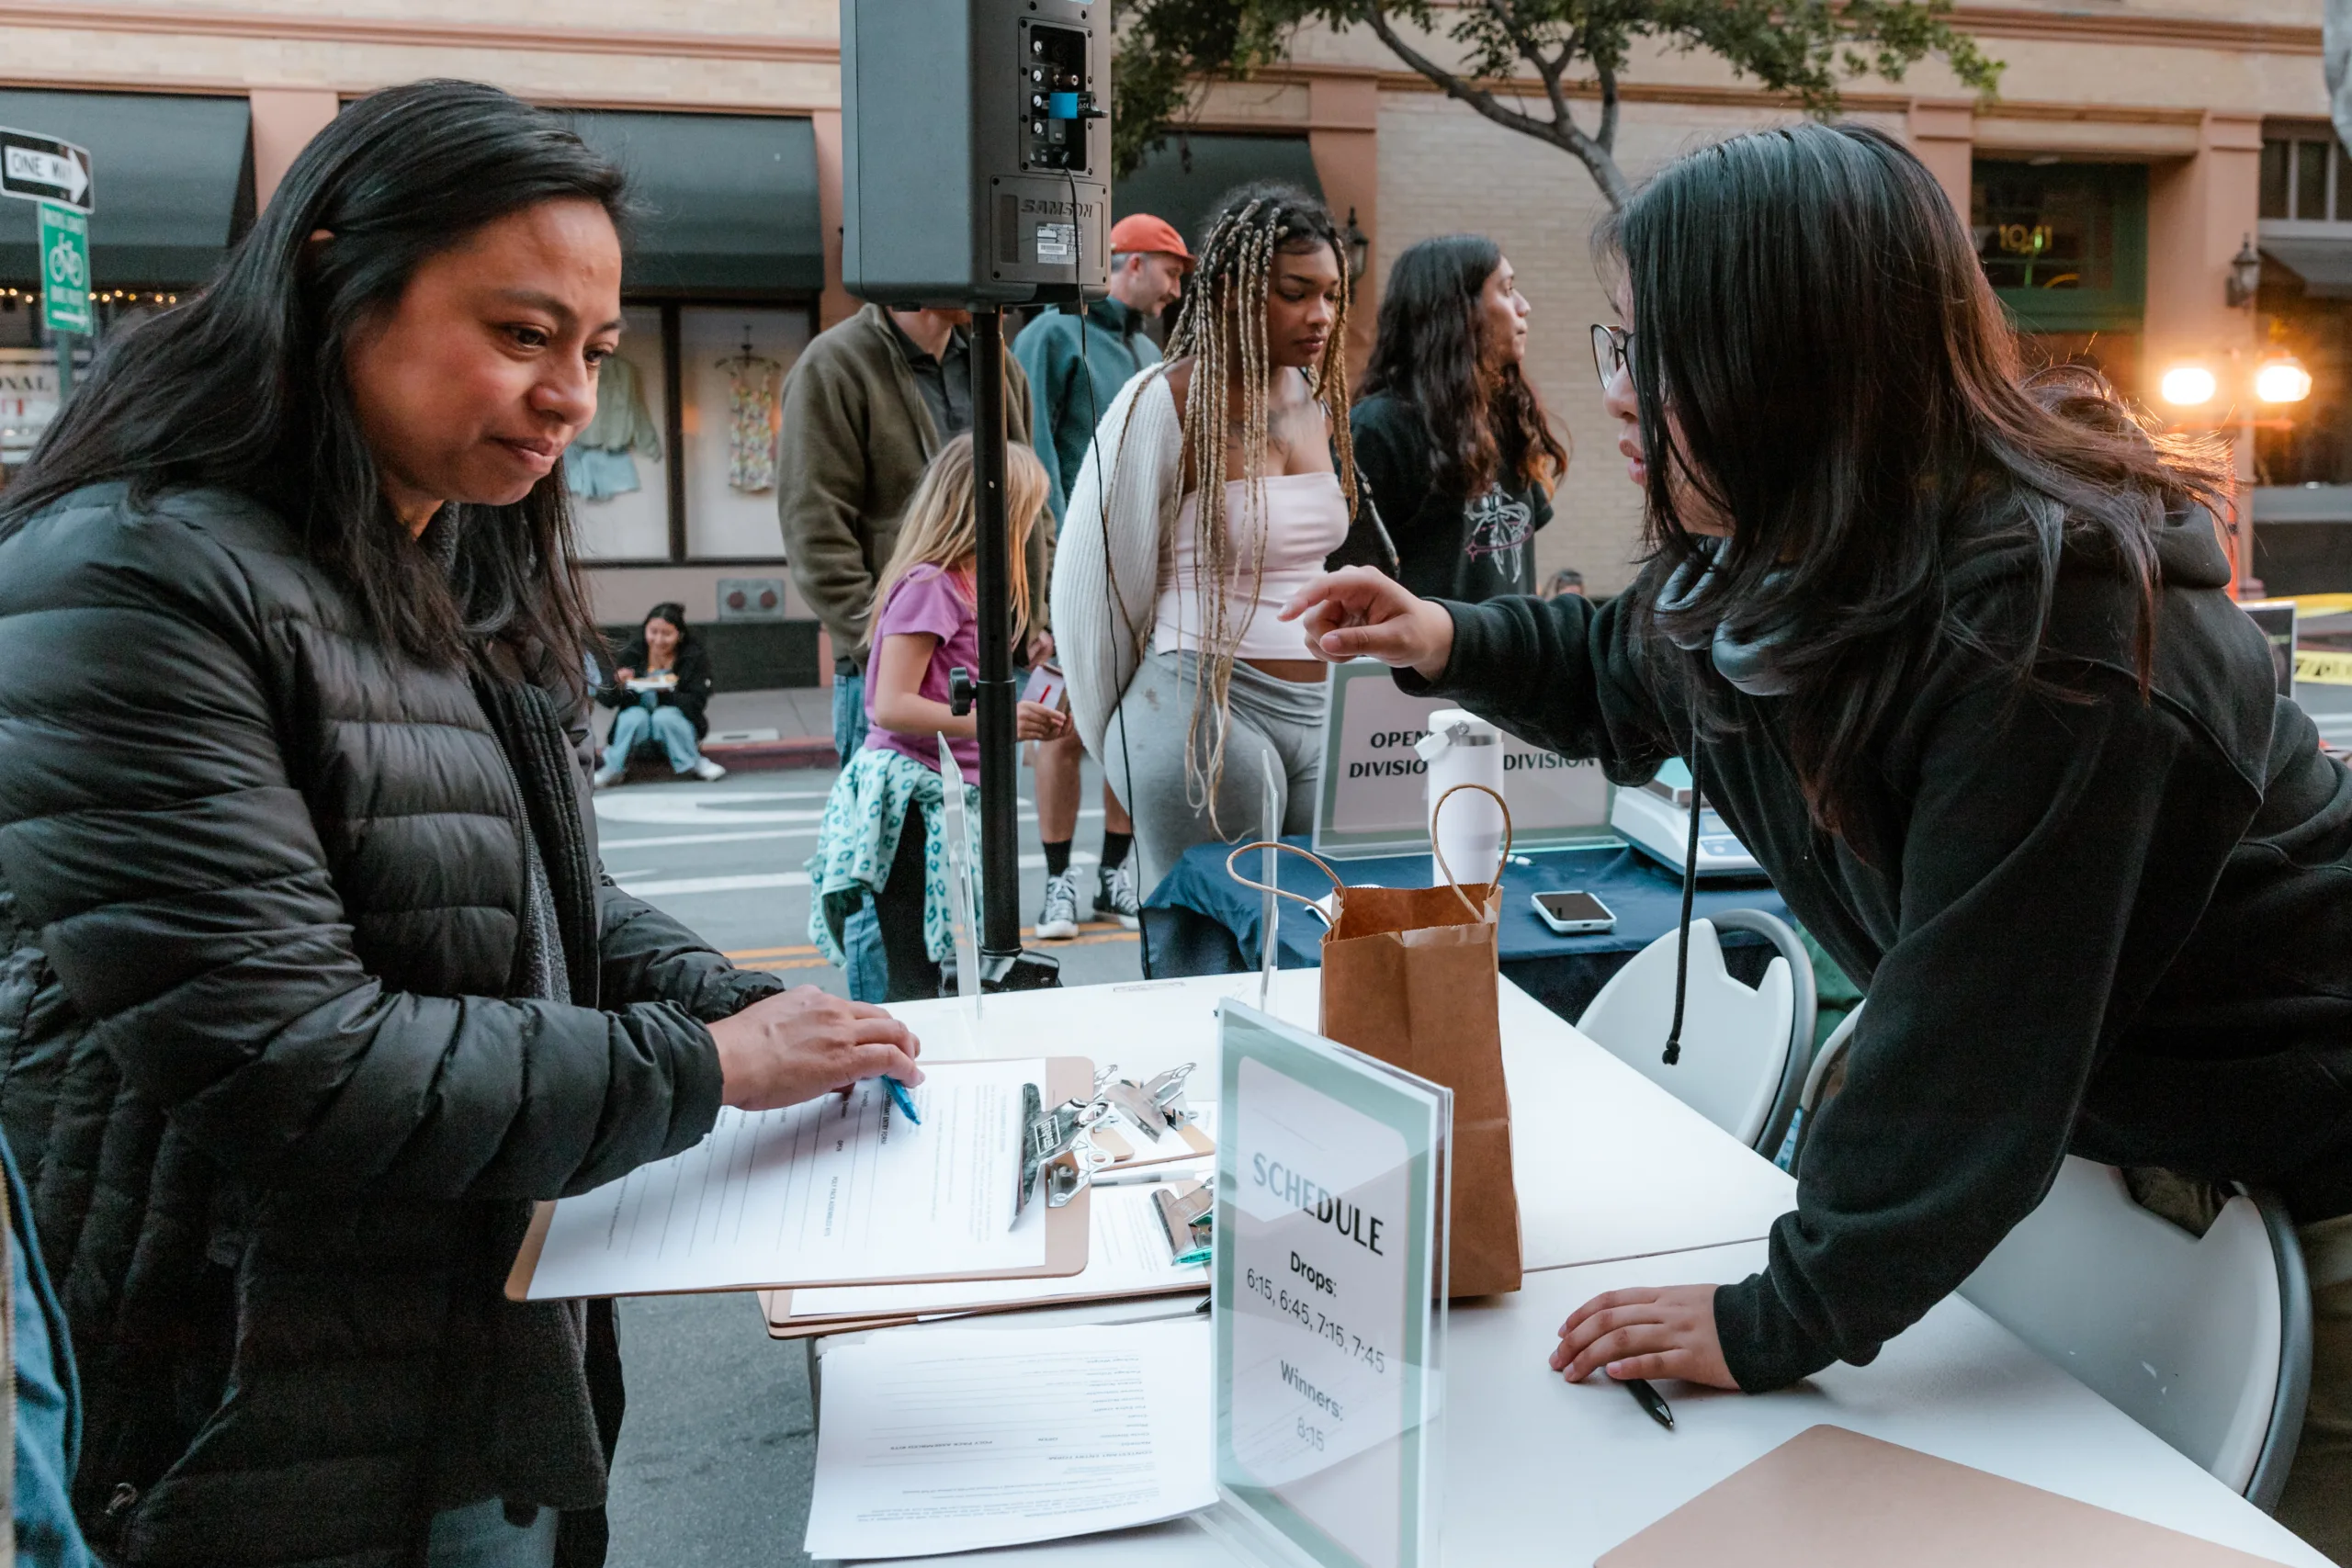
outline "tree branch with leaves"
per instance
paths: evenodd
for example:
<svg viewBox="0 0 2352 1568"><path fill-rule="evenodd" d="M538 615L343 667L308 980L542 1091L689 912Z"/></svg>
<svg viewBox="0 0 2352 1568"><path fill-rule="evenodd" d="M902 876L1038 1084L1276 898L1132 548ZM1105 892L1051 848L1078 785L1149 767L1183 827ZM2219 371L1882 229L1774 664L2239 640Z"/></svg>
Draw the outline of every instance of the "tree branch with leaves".
<svg viewBox="0 0 2352 1568"><path fill-rule="evenodd" d="M1868 74L1896 83L1920 60L1939 56L1962 83L1990 98L2003 69L1950 21L1953 0L1457 0L1442 6L1434 0L1122 0L1114 9L1119 41L1114 70L1114 147L1118 174L1131 173L1146 153L1195 116L1208 83L1244 79L1284 60L1300 28L1368 28L1397 61L1495 125L1555 146L1583 164L1613 209L1632 190L1616 157L1623 75L1637 43L1714 55L1741 76L1824 118L1839 112L1841 84ZM1577 99L1597 97L1597 110L1580 113Z"/></svg>

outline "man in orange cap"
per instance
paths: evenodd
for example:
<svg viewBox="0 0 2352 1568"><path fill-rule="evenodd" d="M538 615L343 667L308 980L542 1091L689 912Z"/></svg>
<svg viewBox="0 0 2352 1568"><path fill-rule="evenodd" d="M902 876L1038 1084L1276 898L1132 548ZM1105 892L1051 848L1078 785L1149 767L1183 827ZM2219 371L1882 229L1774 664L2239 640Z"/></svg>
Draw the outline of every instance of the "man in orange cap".
<svg viewBox="0 0 2352 1568"><path fill-rule="evenodd" d="M1130 213L1111 229L1110 297L1078 314L1049 310L1034 319L1013 342L1013 353L1028 378L1035 401L1034 443L1057 482L1054 503L1057 522L1093 438L1095 422L1131 378L1160 361L1160 351L1145 326L1178 299L1193 261L1178 231L1163 219ZM1036 764L1037 811L1048 879L1035 934L1048 940L1076 936L1079 918L1077 879L1069 863L1080 802L1081 746L1075 735L1039 745ZM1139 925L1138 896L1126 863L1132 830L1128 816L1105 784L1104 844L1094 892L1094 911L1133 930Z"/></svg>

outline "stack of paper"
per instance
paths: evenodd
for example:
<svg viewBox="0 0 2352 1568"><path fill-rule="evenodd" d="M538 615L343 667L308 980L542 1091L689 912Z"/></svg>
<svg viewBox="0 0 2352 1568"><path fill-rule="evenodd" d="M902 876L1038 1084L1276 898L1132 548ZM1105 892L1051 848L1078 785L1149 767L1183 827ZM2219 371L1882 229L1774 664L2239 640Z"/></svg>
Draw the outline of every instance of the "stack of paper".
<svg viewBox="0 0 2352 1568"><path fill-rule="evenodd" d="M1021 1278L902 1285L830 1287L765 1293L763 1303L774 1337L789 1338L908 1322L926 1315L1010 1311L1032 1307L1207 1290L1209 1281L1207 1264L1176 1265L1151 1201L1160 1185L1141 1183L1101 1187L1093 1190L1087 1267L1076 1275L1052 1279Z"/></svg>
<svg viewBox="0 0 2352 1568"><path fill-rule="evenodd" d="M833 1348L824 1357L816 1479L805 1550L816 1559L892 1558L978 1550L1144 1525L1207 1507L1216 1501L1212 1470L1209 1324L1189 1317L1176 1322L1033 1330L888 1332Z"/></svg>

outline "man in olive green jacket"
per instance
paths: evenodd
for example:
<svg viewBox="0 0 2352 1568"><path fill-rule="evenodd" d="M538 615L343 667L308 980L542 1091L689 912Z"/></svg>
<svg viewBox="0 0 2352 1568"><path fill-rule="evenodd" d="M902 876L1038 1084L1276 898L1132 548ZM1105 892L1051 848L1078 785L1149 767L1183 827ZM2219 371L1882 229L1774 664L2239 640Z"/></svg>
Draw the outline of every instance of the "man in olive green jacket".
<svg viewBox="0 0 2352 1568"><path fill-rule="evenodd" d="M843 765L863 742L866 624L876 583L896 544L901 516L930 460L948 440L970 427L970 352L965 338L967 311L888 310L870 304L816 337L797 361L783 388L778 505L786 554L795 582L831 636L835 659L833 715L836 743ZM1026 377L1008 354L1004 362L1007 437L1013 444L1032 441L1031 400ZM1030 533L1029 571L1042 631L1051 528L1040 526Z"/></svg>

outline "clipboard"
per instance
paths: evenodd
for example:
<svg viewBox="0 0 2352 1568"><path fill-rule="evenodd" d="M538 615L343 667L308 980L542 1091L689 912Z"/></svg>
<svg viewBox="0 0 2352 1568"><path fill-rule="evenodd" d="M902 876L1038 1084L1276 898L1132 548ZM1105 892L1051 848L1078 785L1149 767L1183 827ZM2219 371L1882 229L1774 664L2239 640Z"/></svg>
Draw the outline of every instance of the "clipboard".
<svg viewBox="0 0 2352 1568"><path fill-rule="evenodd" d="M557 1207L556 1201L539 1201L504 1285L504 1295L513 1302L538 1299L605 1299L636 1295L670 1295L888 1283L927 1283L984 1279L1059 1278L1078 1274L1085 1269L1089 1250L1091 1189L1081 1187L1057 1210L1038 1203L1046 1228L1045 1260L1036 1266L992 1270L955 1270L876 1277L748 1279L728 1282L590 1292L579 1297L532 1297L529 1291L539 1269ZM1081 1056L1045 1057L1044 1092L1049 1103L1091 1096L1094 1077L1092 1062ZM1009 1191L1018 1176L1019 1148L1009 1149L1003 1179Z"/></svg>
<svg viewBox="0 0 2352 1568"><path fill-rule="evenodd" d="M1595 1568L1679 1568L1697 1562L1736 1562L1752 1568L1872 1568L1897 1562L1908 1568L1972 1568L1993 1562L2007 1568L2280 1568L2277 1562L1826 1423L1806 1429L1598 1559Z"/></svg>
<svg viewBox="0 0 2352 1568"><path fill-rule="evenodd" d="M1171 1178L1169 1181L1107 1189L1094 1198L1088 1268L1077 1276L1040 1280L962 1281L915 1288L885 1287L836 1292L808 1290L760 1292L761 1307L772 1338L789 1339L910 1324L1074 1306L1197 1297L1210 1289L1207 1259L1181 1260L1170 1245L1162 1212L1167 1193L1203 1188L1202 1181Z"/></svg>
<svg viewBox="0 0 2352 1568"><path fill-rule="evenodd" d="M1100 1176L1215 1155L1215 1142L1194 1120L1170 1129L1156 1143L1122 1127L1098 1122L1089 1132L1095 1146L1111 1156L1109 1162L1097 1169Z"/></svg>
<svg viewBox="0 0 2352 1568"><path fill-rule="evenodd" d="M932 1322L1023 1312L1205 1294L1210 1287L1205 1278L1198 1283L1154 1289L1041 1298L1013 1302L939 1306L923 1312L855 1317L796 1316L790 1312L791 1290L756 1292L769 1338L783 1341L842 1335Z"/></svg>

